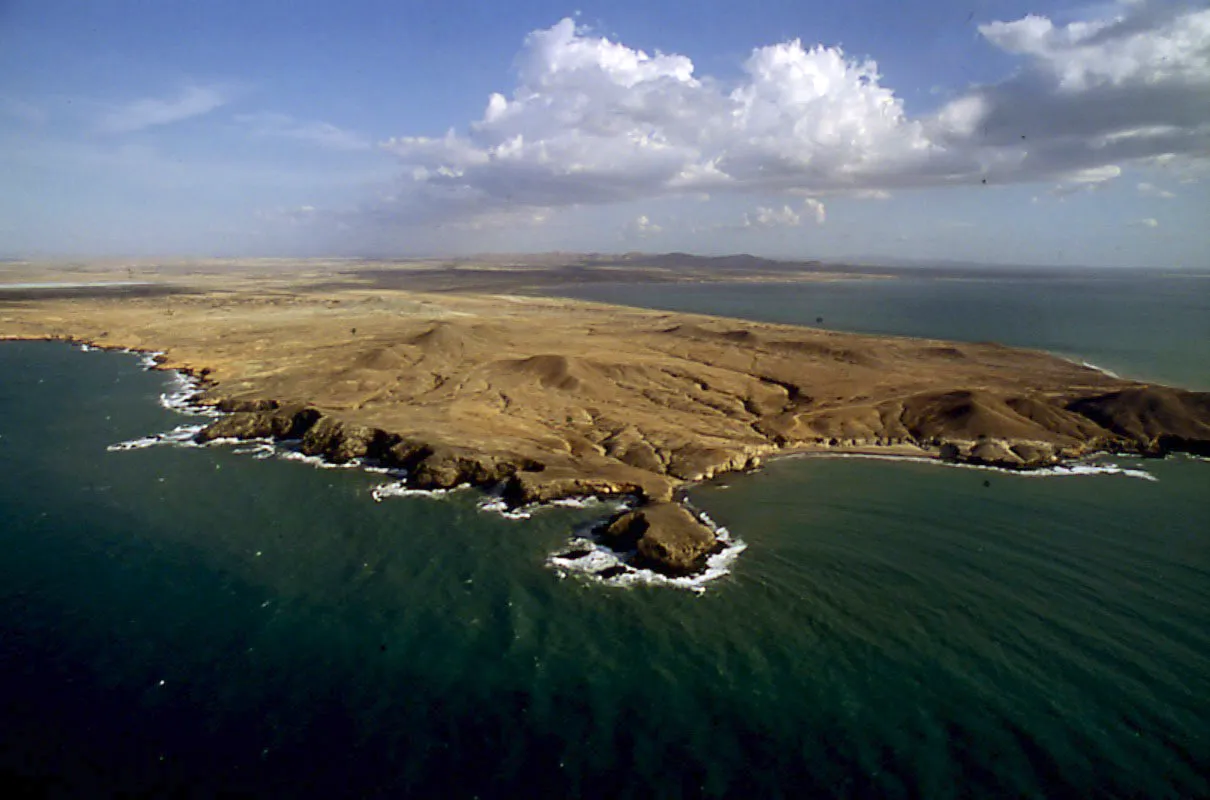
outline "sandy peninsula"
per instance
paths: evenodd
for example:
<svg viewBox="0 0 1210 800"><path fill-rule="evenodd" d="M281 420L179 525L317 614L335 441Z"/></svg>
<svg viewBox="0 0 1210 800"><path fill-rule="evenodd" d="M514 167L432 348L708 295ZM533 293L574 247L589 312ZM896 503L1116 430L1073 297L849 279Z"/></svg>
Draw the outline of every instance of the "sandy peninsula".
<svg viewBox="0 0 1210 800"><path fill-rule="evenodd" d="M602 526L601 536L633 553L635 563L670 574L692 573L719 545L712 531L676 502L682 488L725 472L757 468L770 455L807 451L926 456L1018 469L1046 466L1101 451L1159 455L1173 451L1210 452L1210 394L1133 382L1043 353L997 345L845 334L809 328L618 307L518 293L568 280L600 280L592 265L485 263L458 266L330 262L225 264L212 262L174 265L77 265L48 269L18 265L0 274L0 338L65 339L109 347L162 352L161 365L202 379L201 401L228 412L198 436L204 440L227 437L299 439L304 450L336 461L369 458L408 469L408 480L418 488L502 485L509 504L521 505L580 495L633 495L641 505ZM747 280L826 280L836 273L809 264L775 269L745 269ZM724 270L678 271L661 262L646 274L651 281L735 278ZM631 260L627 280L642 279L646 267Z"/></svg>

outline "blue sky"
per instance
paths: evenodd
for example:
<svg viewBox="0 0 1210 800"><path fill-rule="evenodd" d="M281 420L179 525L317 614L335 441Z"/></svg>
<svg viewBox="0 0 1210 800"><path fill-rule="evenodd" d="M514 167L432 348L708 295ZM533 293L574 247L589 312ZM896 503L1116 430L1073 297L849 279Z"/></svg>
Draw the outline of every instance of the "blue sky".
<svg viewBox="0 0 1210 800"><path fill-rule="evenodd" d="M1210 264L1210 15L1204 3L971 0L816 2L574 3L236 2L0 1L0 255L412 255L561 250L741 252L808 258L895 257L1017 263L1203 267Z"/></svg>

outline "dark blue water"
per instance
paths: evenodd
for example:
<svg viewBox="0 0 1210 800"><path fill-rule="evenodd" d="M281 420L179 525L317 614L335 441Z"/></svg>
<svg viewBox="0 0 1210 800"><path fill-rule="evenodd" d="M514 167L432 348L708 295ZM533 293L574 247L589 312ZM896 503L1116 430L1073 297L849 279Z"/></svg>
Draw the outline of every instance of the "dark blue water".
<svg viewBox="0 0 1210 800"><path fill-rule="evenodd" d="M695 501L749 544L733 571L702 595L653 586L619 590L555 574L544 561L592 511L553 509L518 523L479 511L474 493L372 502L374 475L234 454L230 449L157 447L113 454L106 445L175 426L182 419L154 403L165 376L140 371L134 358L40 343L0 345L0 710L0 778L25 789L63 795L244 793L293 796L918 797L1210 796L1210 464L1190 461L1120 462L1158 480L1115 474L1045 479L919 464L856 460L793 459L694 493Z"/></svg>

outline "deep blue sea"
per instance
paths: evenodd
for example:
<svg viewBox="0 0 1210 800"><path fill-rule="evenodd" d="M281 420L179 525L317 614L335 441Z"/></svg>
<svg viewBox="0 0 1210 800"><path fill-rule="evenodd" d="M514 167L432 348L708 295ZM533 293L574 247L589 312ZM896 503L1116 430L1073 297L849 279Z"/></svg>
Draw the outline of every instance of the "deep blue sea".
<svg viewBox="0 0 1210 800"><path fill-rule="evenodd" d="M106 447L191 421L157 403L171 376L142 370L136 357L47 343L6 343L0 357L0 782L52 796L245 794L297 797L1210 797L1210 463L1184 459L1107 462L1129 472L1033 477L916 463L834 458L793 458L693 491L692 500L749 545L727 574L699 593L658 586L609 587L551 569L546 558L601 509L552 508L519 522L484 511L478 493L373 499L383 476L237 452L237 448L156 446L113 453ZM583 295L594 299L879 332L1002 341L1048 349L1128 375L1210 389L1210 280L1189 277L1146 280L852 282L786 286L601 287Z"/></svg>

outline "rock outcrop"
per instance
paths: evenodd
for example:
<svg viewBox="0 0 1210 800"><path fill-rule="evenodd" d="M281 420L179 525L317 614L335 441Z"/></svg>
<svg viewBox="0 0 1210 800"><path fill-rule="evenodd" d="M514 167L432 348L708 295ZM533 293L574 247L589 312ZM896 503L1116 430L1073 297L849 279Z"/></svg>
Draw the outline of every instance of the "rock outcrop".
<svg viewBox="0 0 1210 800"><path fill-rule="evenodd" d="M486 454L476 454L447 447L432 448L413 464L409 474L419 488L444 489L464 484L479 486L489 486L505 481L513 476L520 470L540 471L543 465L526 460Z"/></svg>
<svg viewBox="0 0 1210 800"><path fill-rule="evenodd" d="M625 512L600 529L599 535L612 549L635 552L633 566L648 568L667 575L689 575L703 570L707 557L721 550L722 546L711 529L698 520L682 506L674 503L653 503L638 509Z"/></svg>
<svg viewBox="0 0 1210 800"><path fill-rule="evenodd" d="M278 407L274 404L264 410L234 412L220 418L197 434L194 439L200 443L227 438L246 439L296 439L304 435L321 416L316 409L299 406Z"/></svg>
<svg viewBox="0 0 1210 800"><path fill-rule="evenodd" d="M398 438L376 428L360 425L343 423L331 417L319 417L302 435L301 448L304 454L323 457L335 463L342 464L355 459L364 458L389 462L390 448L398 442Z"/></svg>
<svg viewBox="0 0 1210 800"><path fill-rule="evenodd" d="M362 458L407 470L409 484L420 489L448 489L467 484L483 487L502 484L504 499L513 507L545 503L569 497L629 495L646 501L652 494L639 482L579 475L558 470L548 473L544 464L529 459L477 454L447 446L422 444L375 428L345 424L314 409L269 401L223 401L216 407L234 409L195 435L199 444L226 438L296 440L304 453L340 463ZM668 575L687 575L701 569L707 557L721 547L711 529L678 504L657 500L614 519L601 534L616 548L635 551L634 566L649 568ZM746 457L731 468L752 467L753 459Z"/></svg>
<svg viewBox="0 0 1210 800"><path fill-rule="evenodd" d="M245 401L233 402L223 400L215 407L240 409L221 417L195 435L195 442L204 443L224 438L297 440L302 453L340 464L357 459L366 459L385 466L406 469L412 484L422 489L447 489L464 484L487 486L506 480L521 470L540 472L544 465L529 459L479 454L451 447L421 443L369 426L344 423L315 409L266 401L255 403ZM548 498L543 495L562 496L555 487L533 488L518 494L519 502L540 502Z"/></svg>
<svg viewBox="0 0 1210 800"><path fill-rule="evenodd" d="M635 496L645 498L651 497L651 493L640 483L617 478L577 476L565 470L537 470L532 467L514 472L504 487L504 498L510 505L519 506L548 503L560 499L589 496L602 497Z"/></svg>

